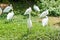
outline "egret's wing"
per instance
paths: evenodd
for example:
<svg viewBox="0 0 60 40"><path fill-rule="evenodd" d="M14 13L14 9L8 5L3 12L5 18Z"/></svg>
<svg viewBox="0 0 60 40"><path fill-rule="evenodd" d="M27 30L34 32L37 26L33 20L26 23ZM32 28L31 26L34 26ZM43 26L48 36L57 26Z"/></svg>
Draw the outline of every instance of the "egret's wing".
<svg viewBox="0 0 60 40"><path fill-rule="evenodd" d="M14 15L14 14L13 10L12 12L8 13L7 18L8 19L12 19Z"/></svg>
<svg viewBox="0 0 60 40"><path fill-rule="evenodd" d="M48 14L48 10L47 10L43 12L42 13L40 16L41 17L46 17Z"/></svg>
<svg viewBox="0 0 60 40"><path fill-rule="evenodd" d="M24 15L29 14L33 11L32 10L29 6L28 10L27 8L25 12Z"/></svg>
<svg viewBox="0 0 60 40"><path fill-rule="evenodd" d="M34 10L39 12L40 10L38 6L34 5L33 8Z"/></svg>
<svg viewBox="0 0 60 40"><path fill-rule="evenodd" d="M12 11L12 7L8 6L3 10L4 13L8 13L11 9Z"/></svg>
<svg viewBox="0 0 60 40"><path fill-rule="evenodd" d="M45 26L48 24L48 17L44 18L42 20L42 25Z"/></svg>

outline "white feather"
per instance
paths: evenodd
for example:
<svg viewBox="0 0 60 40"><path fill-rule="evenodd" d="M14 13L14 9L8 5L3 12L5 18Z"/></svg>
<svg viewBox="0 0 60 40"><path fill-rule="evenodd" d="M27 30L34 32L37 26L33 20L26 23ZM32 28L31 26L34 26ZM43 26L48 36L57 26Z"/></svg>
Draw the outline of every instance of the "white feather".
<svg viewBox="0 0 60 40"><path fill-rule="evenodd" d="M38 6L34 5L33 8L34 10L39 12L40 10Z"/></svg>
<svg viewBox="0 0 60 40"><path fill-rule="evenodd" d="M0 16L2 13L2 9L0 7Z"/></svg>
<svg viewBox="0 0 60 40"><path fill-rule="evenodd" d="M11 9L12 11L12 5L8 6L3 10L4 13L8 13Z"/></svg>
<svg viewBox="0 0 60 40"><path fill-rule="evenodd" d="M9 12L7 16L7 20L11 20L13 18L14 14L14 12L12 11L10 12Z"/></svg>
<svg viewBox="0 0 60 40"><path fill-rule="evenodd" d="M32 10L30 6L25 12L24 15L29 14L33 11Z"/></svg>
<svg viewBox="0 0 60 40"><path fill-rule="evenodd" d="M48 14L48 10L47 10L41 13L43 14L40 15L40 19L42 17L46 17Z"/></svg>
<svg viewBox="0 0 60 40"><path fill-rule="evenodd" d="M42 25L45 26L48 24L48 19L47 15L45 19L44 17L42 20Z"/></svg>

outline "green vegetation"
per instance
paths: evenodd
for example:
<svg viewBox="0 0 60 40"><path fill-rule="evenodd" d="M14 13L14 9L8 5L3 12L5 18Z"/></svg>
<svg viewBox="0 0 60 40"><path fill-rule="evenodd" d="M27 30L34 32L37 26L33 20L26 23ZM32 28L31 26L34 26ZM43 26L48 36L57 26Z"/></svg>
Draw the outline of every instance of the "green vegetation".
<svg viewBox="0 0 60 40"><path fill-rule="evenodd" d="M6 22L7 20L6 19L6 15L8 14L2 14L0 17L0 40L60 40L60 28L56 29L55 27L49 25L45 27L42 27L41 22L36 21L38 20L38 17L36 16L32 16L33 27L32 28L29 32L27 28L27 24L26 20L27 20L24 15L23 15L26 9L30 6L31 6L33 10L33 6L34 4L38 5L41 10L40 12L41 14L44 10L48 9L49 11L49 16L60 16L60 0L27 0L29 1L23 0L18 0L12 1L14 0L0 0L0 3L5 3L5 2L6 1L6 3L11 3L13 4L14 11L15 15L12 21L10 22ZM34 12L31 14L33 15L36 13ZM30 3L30 1L31 1L31 2ZM31 3L33 4L30 4Z"/></svg>
<svg viewBox="0 0 60 40"><path fill-rule="evenodd" d="M32 29L29 31L28 32L26 20L28 19L24 19L24 16L23 16L19 14L20 15L15 15L12 21L7 23L6 22L6 18L0 18L0 40L60 40L60 30L57 29L53 27L48 26L44 27L42 27L41 22L33 22L35 21L37 17L32 17L33 25Z"/></svg>

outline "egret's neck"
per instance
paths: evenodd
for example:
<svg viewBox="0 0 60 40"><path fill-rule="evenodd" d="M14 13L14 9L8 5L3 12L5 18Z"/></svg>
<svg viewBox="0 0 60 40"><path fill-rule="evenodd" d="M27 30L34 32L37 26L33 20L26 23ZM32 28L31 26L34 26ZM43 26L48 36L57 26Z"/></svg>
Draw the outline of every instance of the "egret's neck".
<svg viewBox="0 0 60 40"><path fill-rule="evenodd" d="M29 19L31 19L31 14L29 14Z"/></svg>

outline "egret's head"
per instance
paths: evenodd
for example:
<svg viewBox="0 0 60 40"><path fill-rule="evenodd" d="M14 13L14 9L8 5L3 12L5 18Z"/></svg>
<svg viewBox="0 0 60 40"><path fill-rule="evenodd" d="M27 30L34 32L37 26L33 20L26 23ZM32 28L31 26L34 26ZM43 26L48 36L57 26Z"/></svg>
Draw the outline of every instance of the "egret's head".
<svg viewBox="0 0 60 40"><path fill-rule="evenodd" d="M32 10L30 6L25 12L24 15L29 15L30 14Z"/></svg>
<svg viewBox="0 0 60 40"><path fill-rule="evenodd" d="M12 7L12 4L9 5Z"/></svg>
<svg viewBox="0 0 60 40"><path fill-rule="evenodd" d="M10 6L13 11L13 7L11 3Z"/></svg>

